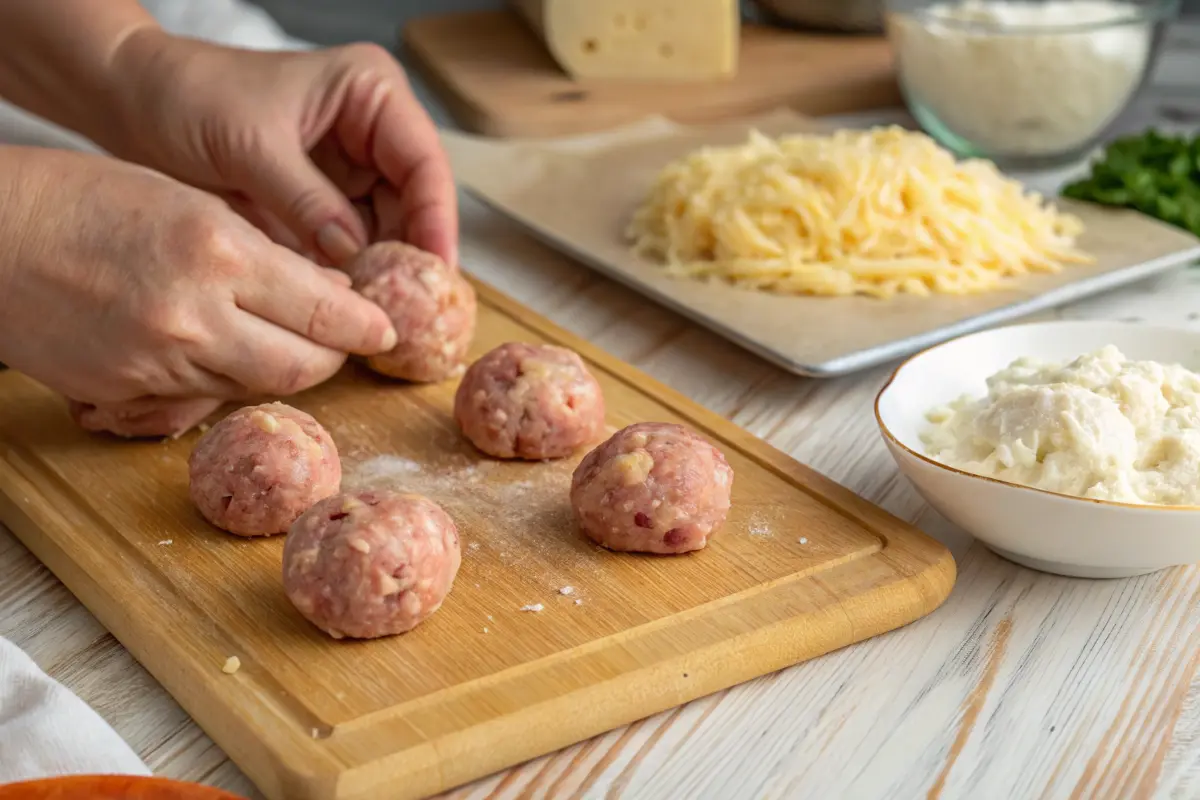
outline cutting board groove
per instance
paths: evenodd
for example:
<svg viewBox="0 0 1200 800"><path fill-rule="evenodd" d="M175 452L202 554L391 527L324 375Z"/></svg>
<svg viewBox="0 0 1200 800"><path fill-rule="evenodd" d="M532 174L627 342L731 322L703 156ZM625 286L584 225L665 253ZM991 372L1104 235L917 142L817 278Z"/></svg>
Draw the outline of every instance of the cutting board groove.
<svg viewBox="0 0 1200 800"><path fill-rule="evenodd" d="M311 628L289 605L280 588L281 540L245 541L208 528L186 500L186 460L197 434L166 442L124 442L85 434L72 427L61 400L17 372L0 373L0 518L134 654L266 794L276 800L333 800L427 796L670 707L906 624L934 610L951 591L954 561L940 544L685 398L478 282L480 314L475 356L506 340L550 341L574 348L588 361L605 391L612 429L643 419L687 422L723 447L735 471L733 512L719 536L701 553L672 558L612 554L593 547L573 526L565 493L576 458L549 464L509 464L483 459L460 440L451 417L454 384L419 387L387 382L352 364L329 383L292 400L328 426L347 464L347 484L397 484L441 501L459 525L465 558L453 591L440 612L411 634L372 642L334 642ZM234 676L220 670L230 654L243 662ZM527 603L545 604L541 613L519 611Z"/></svg>

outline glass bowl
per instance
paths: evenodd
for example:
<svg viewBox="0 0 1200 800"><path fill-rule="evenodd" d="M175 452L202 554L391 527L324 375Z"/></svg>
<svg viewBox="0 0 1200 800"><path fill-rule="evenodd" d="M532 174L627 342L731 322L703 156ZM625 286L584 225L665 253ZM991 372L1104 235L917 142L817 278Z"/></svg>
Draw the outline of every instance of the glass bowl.
<svg viewBox="0 0 1200 800"><path fill-rule="evenodd" d="M901 87L910 110L925 131L961 157L984 157L1009 170L1049 168L1076 161L1092 149L1145 83L1154 65L1166 22L1178 13L1180 0L887 0L886 28L895 53Z"/></svg>

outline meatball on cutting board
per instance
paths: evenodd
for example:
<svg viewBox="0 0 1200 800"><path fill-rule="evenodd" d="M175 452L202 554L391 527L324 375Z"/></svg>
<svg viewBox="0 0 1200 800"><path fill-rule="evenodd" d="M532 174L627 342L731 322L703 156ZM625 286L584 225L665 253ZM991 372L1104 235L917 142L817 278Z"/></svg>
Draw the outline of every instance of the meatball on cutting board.
<svg viewBox="0 0 1200 800"><path fill-rule="evenodd" d="M601 388L577 354L563 347L519 343L507 343L490 351L468 368L457 390L454 407L455 417L465 436L482 452L498 458L547 459L564 457L597 438L603 429L605 409Z"/></svg>
<svg viewBox="0 0 1200 800"><path fill-rule="evenodd" d="M635 424L619 431L584 458L573 475L570 501L583 532L597 543L611 550L674 554L702 549L724 520L730 508L733 472L721 450L682 425L652 422Z"/></svg>
<svg viewBox="0 0 1200 800"><path fill-rule="evenodd" d="M309 621L333 637L373 638L407 632L438 610L449 593L461 561L457 526L439 505L420 495L390 491L361 491L332 496L314 505L292 525L283 554L283 585L291 602Z"/></svg>
<svg viewBox="0 0 1200 800"><path fill-rule="evenodd" d="M250 537L282 533L315 502L338 492L342 473L338 451L328 432L310 415L279 402L238 409L216 424L199 440L189 459L190 497L206 519L214 525L236 535Z"/></svg>
<svg viewBox="0 0 1200 800"><path fill-rule="evenodd" d="M108 433L125 438L177 437L191 430L216 411L222 404L220 400L206 398L180 399L149 398L114 404L90 404L68 399L68 410L73 420L83 429L91 432Z"/></svg>

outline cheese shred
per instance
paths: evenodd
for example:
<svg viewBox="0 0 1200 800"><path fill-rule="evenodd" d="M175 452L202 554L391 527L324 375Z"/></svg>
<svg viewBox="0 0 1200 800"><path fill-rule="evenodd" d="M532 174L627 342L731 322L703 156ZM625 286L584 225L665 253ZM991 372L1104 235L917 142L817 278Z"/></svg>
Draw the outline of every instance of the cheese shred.
<svg viewBox="0 0 1200 800"><path fill-rule="evenodd" d="M843 130L830 135L789 135L774 140L754 130L742 146L703 148L665 166L626 230L636 253L662 263L671 275L722 281L742 287L775 293L832 296L863 294L887 299L897 294L970 294L1007 287L1010 278L1035 273L1057 273L1067 264L1092 263L1092 258L1074 246L1084 225L982 160L958 161L926 135L891 126L862 131Z"/></svg>

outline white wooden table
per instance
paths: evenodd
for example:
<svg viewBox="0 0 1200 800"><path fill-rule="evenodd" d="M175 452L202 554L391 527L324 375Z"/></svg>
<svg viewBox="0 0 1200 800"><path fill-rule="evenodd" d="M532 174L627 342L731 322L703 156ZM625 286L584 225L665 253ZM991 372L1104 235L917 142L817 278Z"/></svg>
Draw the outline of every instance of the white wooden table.
<svg viewBox="0 0 1200 800"><path fill-rule="evenodd" d="M792 377L518 234L475 203L463 206L463 261L471 271L543 313L939 538L951 547L959 564L958 586L941 610L909 627L669 711L453 792L450 797L727 798L1194 798L1200 795L1200 568L1177 569L1132 580L1097 582L1052 577L1023 569L994 556L940 519L898 475L877 434L870 407L887 369L824 383ZM0 528L0 634L11 639L106 718L157 773L258 796L252 785L146 672L9 533ZM1200 269L1191 269L1072 307L1057 316L1151 320L1200 327ZM1183 97L1200 108L1195 89Z"/></svg>

